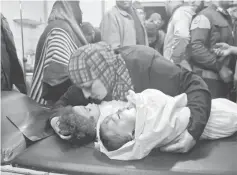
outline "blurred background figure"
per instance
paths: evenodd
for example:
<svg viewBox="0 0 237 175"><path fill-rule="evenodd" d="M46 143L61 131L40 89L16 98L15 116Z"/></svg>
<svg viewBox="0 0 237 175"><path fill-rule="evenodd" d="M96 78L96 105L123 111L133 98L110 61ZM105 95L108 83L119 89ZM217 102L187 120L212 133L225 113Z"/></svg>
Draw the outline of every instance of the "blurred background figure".
<svg viewBox="0 0 237 175"><path fill-rule="evenodd" d="M233 39L232 22L229 14L227 10L233 3L233 1L222 1L212 1L212 4L203 10L193 19L190 30L191 30L191 40L190 44L191 54L191 63L193 67L193 71L195 72L203 78L207 84L212 95L212 98L228 98L232 100L232 96L230 93L233 86L233 74L235 65L235 61L231 55L225 57L216 55L213 51L214 46L218 42L223 42L228 44L233 45Z"/></svg>
<svg viewBox="0 0 237 175"><path fill-rule="evenodd" d="M152 13L146 22L147 23L151 23L155 24L157 29L159 30L163 27L164 23L164 21L159 13Z"/></svg>
<svg viewBox="0 0 237 175"><path fill-rule="evenodd" d="M10 91L13 89L13 85L15 85L20 92L26 94L27 94L27 90L25 80L24 74L21 66L19 62L18 58L14 41L13 35L6 18L4 17L2 13L1 14L1 91Z"/></svg>
<svg viewBox="0 0 237 175"><path fill-rule="evenodd" d="M30 97L37 102L41 104L47 105L51 105L59 99L68 89L72 84L68 77L68 63L72 53L79 47L88 43L80 27L82 20L82 13L80 8L79 1L69 1L59 0L54 3L50 16L49 14L48 24L40 38L37 45L35 61L35 65L30 94Z"/></svg>
<svg viewBox="0 0 237 175"><path fill-rule="evenodd" d="M144 10L144 8L140 2L138 1L134 1L132 5L133 7L134 8L135 8L138 15L138 16L144 25L146 18L146 14Z"/></svg>
<svg viewBox="0 0 237 175"><path fill-rule="evenodd" d="M233 7L229 8L229 12L232 19L233 27L233 31L235 46L237 46L237 0L235 2L234 0Z"/></svg>
<svg viewBox="0 0 237 175"><path fill-rule="evenodd" d="M235 0L233 4L233 7L230 8L230 14L232 18L233 28L234 42L234 46L236 46L237 48L237 0ZM237 61L236 61L234 76L234 88L236 95L236 103L237 101ZM237 54L236 56L235 54L235 59L237 60Z"/></svg>
<svg viewBox="0 0 237 175"><path fill-rule="evenodd" d="M162 29L162 27L164 24L164 22L161 17L160 14L156 13L153 13L148 20L147 20L145 24L147 32L149 44L149 46L153 48L159 52L159 53L163 54L163 46L165 37L165 33Z"/></svg>
<svg viewBox="0 0 237 175"><path fill-rule="evenodd" d="M197 13L204 8L204 1L200 0L186 0L183 4L177 3L176 2L176 6L173 5L173 1L166 5L169 7L171 5L173 9L171 18L170 19L168 25L167 32L164 44L164 57L169 60L175 63L175 64L179 64L191 71L191 68L188 62L189 58L189 56L187 52L187 47L190 41L190 28L193 17Z"/></svg>
<svg viewBox="0 0 237 175"><path fill-rule="evenodd" d="M101 39L111 45L114 49L125 46L134 45L148 45L147 33L146 32L145 27L139 16L136 11L137 10L132 7L132 0L117 0L115 6L109 11L105 14L101 22L100 28L101 30Z"/></svg>
<svg viewBox="0 0 237 175"><path fill-rule="evenodd" d="M90 43L95 43L101 41L101 35L99 29L97 29L94 27L93 26L91 23L87 22L82 22L81 28L89 44Z"/></svg>
<svg viewBox="0 0 237 175"><path fill-rule="evenodd" d="M183 5L184 1L185 0L174 0L176 1L172 0L166 0L165 4L165 8L166 10L167 16L171 17L173 13L176 9L182 5Z"/></svg>

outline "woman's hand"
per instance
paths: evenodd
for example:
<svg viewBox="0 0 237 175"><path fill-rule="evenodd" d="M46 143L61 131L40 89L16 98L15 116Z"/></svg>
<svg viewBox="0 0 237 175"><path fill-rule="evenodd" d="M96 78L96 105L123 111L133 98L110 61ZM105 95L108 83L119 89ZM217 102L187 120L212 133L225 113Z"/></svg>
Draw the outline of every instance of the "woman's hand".
<svg viewBox="0 0 237 175"><path fill-rule="evenodd" d="M196 143L196 141L192 136L187 130L188 129L186 129L175 142L171 142L171 143L159 149L163 152L167 152L184 153L189 152L194 146Z"/></svg>
<svg viewBox="0 0 237 175"><path fill-rule="evenodd" d="M213 50L216 55L224 57L228 56L232 54L232 46L231 46L226 43L217 43L214 47L214 49Z"/></svg>
<svg viewBox="0 0 237 175"><path fill-rule="evenodd" d="M67 136L62 135L60 132L59 123L59 118L61 117L56 117L52 118L50 123L52 127L56 133L61 139L65 140L69 140L71 137L71 135Z"/></svg>

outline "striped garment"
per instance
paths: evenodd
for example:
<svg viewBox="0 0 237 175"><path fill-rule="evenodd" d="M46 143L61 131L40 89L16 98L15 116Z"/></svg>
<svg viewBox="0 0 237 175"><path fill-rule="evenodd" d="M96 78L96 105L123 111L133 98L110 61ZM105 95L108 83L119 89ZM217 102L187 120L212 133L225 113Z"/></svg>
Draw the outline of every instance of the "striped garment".
<svg viewBox="0 0 237 175"><path fill-rule="evenodd" d="M53 65L58 65L58 69L62 67L66 70L69 62L70 57L74 50L76 50L78 47L71 37L70 36L66 31L60 28L53 28L48 34L43 46L39 61L37 65L33 76L30 94L30 97L38 103L45 105L47 104L47 100L46 102L41 96L42 96L43 89L43 80L45 81L44 82L50 84L45 77L49 76L50 77L52 75L48 75L48 72L45 72L45 69L49 66ZM55 74L55 73L59 72L59 70L55 71L54 69L49 69L49 73ZM61 79L60 75L57 76ZM56 67L57 70L57 66Z"/></svg>

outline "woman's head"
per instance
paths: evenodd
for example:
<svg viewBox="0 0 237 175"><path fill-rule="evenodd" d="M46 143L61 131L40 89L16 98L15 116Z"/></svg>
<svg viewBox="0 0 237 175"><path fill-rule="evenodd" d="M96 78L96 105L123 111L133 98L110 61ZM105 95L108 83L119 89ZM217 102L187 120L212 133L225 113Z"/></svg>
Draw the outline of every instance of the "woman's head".
<svg viewBox="0 0 237 175"><path fill-rule="evenodd" d="M57 0L54 4L52 8L51 14L49 16L49 22L55 20L59 19L64 20L70 20L67 18L75 18L77 23L80 25L82 22L82 12L79 5L80 1L78 0L73 1Z"/></svg>
<svg viewBox="0 0 237 175"><path fill-rule="evenodd" d="M100 126L100 139L102 142L105 148L109 151L113 151L118 149L124 145L124 144L133 139L134 132L135 128L136 115L136 111L134 107L130 109L125 109L109 116L104 119Z"/></svg>
<svg viewBox="0 0 237 175"><path fill-rule="evenodd" d="M77 87L81 88L86 98L91 98L101 100L103 100L108 94L115 97L115 96L121 99L120 96L125 97L125 93L131 88L131 81L125 62L120 55L116 55L109 45L104 42L98 42L100 43L91 44L81 47L73 53L70 59L69 64L69 76L71 80Z"/></svg>
<svg viewBox="0 0 237 175"><path fill-rule="evenodd" d="M54 4L51 12L48 19L48 23L49 23L56 20L62 20L67 22L71 27L77 37L77 38L83 45L88 43L82 31L81 30L80 26L82 22L82 12L80 8L80 1L78 0L71 1L63 0L57 0Z"/></svg>
<svg viewBox="0 0 237 175"><path fill-rule="evenodd" d="M69 106L59 109L58 113L59 119L58 128L59 126L59 133L64 136L70 136L70 137L69 141L80 144L87 143L95 139L96 133L95 127L99 117L100 113L98 106L93 104L90 104L86 106L74 106L76 107Z"/></svg>
<svg viewBox="0 0 237 175"><path fill-rule="evenodd" d="M91 23L87 22L83 22L81 26L83 32L88 42L89 43L93 43L100 42L101 40L101 34L99 29L94 27L93 26Z"/></svg>

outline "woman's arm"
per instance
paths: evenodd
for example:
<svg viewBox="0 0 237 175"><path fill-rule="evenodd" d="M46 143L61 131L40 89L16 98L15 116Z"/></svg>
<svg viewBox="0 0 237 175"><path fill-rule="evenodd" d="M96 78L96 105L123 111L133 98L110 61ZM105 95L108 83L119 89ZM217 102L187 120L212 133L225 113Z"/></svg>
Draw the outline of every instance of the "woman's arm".
<svg viewBox="0 0 237 175"><path fill-rule="evenodd" d="M190 122L188 127L188 131L192 136L196 140L198 140L202 133L209 118L211 106L211 95L206 84L202 78L195 74L183 68L177 66L173 64L168 61L161 59L156 59L156 57L153 61L150 74L150 88L152 88L160 90L164 93L171 96L175 96L183 93L187 93L188 102L187 106L190 108L191 114Z"/></svg>
<svg viewBox="0 0 237 175"><path fill-rule="evenodd" d="M72 106L80 105L84 105L84 106L88 104L90 101L84 97L82 90L74 85L72 85L60 98L56 103L55 103L53 108L57 108L59 107L71 105Z"/></svg>

